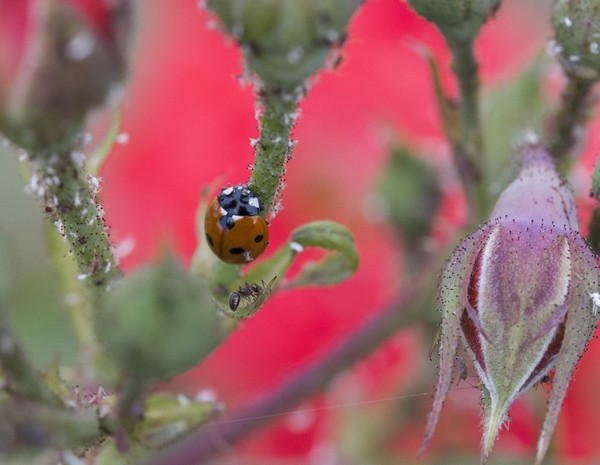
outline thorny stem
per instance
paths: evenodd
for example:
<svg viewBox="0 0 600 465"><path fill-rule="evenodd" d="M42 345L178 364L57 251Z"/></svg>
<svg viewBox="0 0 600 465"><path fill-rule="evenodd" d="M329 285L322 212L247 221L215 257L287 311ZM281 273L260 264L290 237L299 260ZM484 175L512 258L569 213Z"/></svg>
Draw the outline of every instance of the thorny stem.
<svg viewBox="0 0 600 465"><path fill-rule="evenodd" d="M600 254L600 209L597 207L593 210L589 225L588 242L591 247L597 255Z"/></svg>
<svg viewBox="0 0 600 465"><path fill-rule="evenodd" d="M206 425L200 430L149 463L149 465L190 465L204 462L220 452L224 444L228 446L244 438L290 409L305 399L325 388L331 380L373 351L400 328L423 317L427 312L432 313L432 297L435 293L433 289L436 283L435 276L446 254L441 251L426 260L420 274L402 296L400 302L372 318L333 348L322 358L288 378L262 397L242 408L221 422Z"/></svg>
<svg viewBox="0 0 600 465"><path fill-rule="evenodd" d="M29 187L43 202L44 209L69 247L69 251L74 255L79 271L79 279L85 282L95 298L99 297L104 291L120 274L114 258L103 219L103 210L96 200L96 195L99 190L99 180L93 177L84 175L83 162L82 154L76 151L45 157L29 157L31 175Z"/></svg>
<svg viewBox="0 0 600 465"><path fill-rule="evenodd" d="M596 254L600 254L600 179L600 156L596 161L596 162L592 176L592 185L590 195L596 199L596 206L593 211L589 223L589 229L587 238L589 244Z"/></svg>
<svg viewBox="0 0 600 465"><path fill-rule="evenodd" d="M115 421L113 426L116 436L116 444L118 449L125 452L129 447L129 433L135 422L143 418L143 393L147 387L140 380L133 377L125 377L120 388Z"/></svg>
<svg viewBox="0 0 600 465"><path fill-rule="evenodd" d="M480 120L478 104L479 84L478 65L474 55L472 39L463 41L449 41L448 43L453 55L452 69L458 80L460 95L459 108L462 125L462 130L461 139L467 150L466 155L475 166L478 157L482 157L481 150L482 146Z"/></svg>
<svg viewBox="0 0 600 465"><path fill-rule="evenodd" d="M54 231L50 231L52 226L48 225L48 239L50 253L56 270L60 288L64 296L65 304L67 308L76 338L80 347L79 363L83 380L92 381L95 357L98 353L98 343L91 323L93 318L91 303L85 296L85 290L83 284L77 278L77 264L72 260L66 260L64 257L67 252L67 246Z"/></svg>
<svg viewBox="0 0 600 465"><path fill-rule="evenodd" d="M276 214L280 192L283 187L283 178L285 171L285 165L290 158L294 143L291 139L291 131L297 117L296 113L298 102L304 93L304 87L300 87L291 92L274 89L266 86L258 89L258 103L262 111L260 118L260 136L255 148L255 160L249 182L249 186L261 201L265 208L262 214L265 218L269 213Z"/></svg>
<svg viewBox="0 0 600 465"><path fill-rule="evenodd" d="M476 224L485 219L488 213L488 195L482 177L481 161L484 159L482 133L479 110L479 87L478 64L474 56L473 39L461 41L447 41L453 55L452 69L458 80L460 95L459 101L460 135L458 141L450 140L455 161L471 210L472 222Z"/></svg>
<svg viewBox="0 0 600 465"><path fill-rule="evenodd" d="M63 244L54 243L52 249L63 290L66 294L69 311L74 330L82 351L81 363L86 378L91 377L92 362L98 351L93 325L92 305L120 274L113 255L104 223L102 207L96 202L96 196L99 190L99 179L86 175L83 168L83 153L73 150L46 157L30 155L27 161L30 173L29 189L42 200L44 210L62 237ZM71 266L72 262L60 256L70 252L74 257L76 266ZM90 292L92 299L91 303L81 292L85 286Z"/></svg>
<svg viewBox="0 0 600 465"><path fill-rule="evenodd" d="M445 133L450 145L455 166L471 209L471 223L477 225L487 217L489 206L489 195L484 184L481 162L484 158L483 151L483 143L478 104L479 82L477 72L478 66L473 53L472 41L458 43L448 41L449 45L454 54L453 69L459 82L460 94L460 99L458 103L458 112L456 103L447 97L442 87L439 70L435 61L432 57L428 58L436 98Z"/></svg>
<svg viewBox="0 0 600 465"><path fill-rule="evenodd" d="M549 124L549 138L548 147L550 152L557 162L559 170L563 173L567 172L572 161L569 155L575 144L586 120L590 116L589 112L591 105L590 95L596 81L579 77L574 75L569 75L561 96L561 103L557 112Z"/></svg>

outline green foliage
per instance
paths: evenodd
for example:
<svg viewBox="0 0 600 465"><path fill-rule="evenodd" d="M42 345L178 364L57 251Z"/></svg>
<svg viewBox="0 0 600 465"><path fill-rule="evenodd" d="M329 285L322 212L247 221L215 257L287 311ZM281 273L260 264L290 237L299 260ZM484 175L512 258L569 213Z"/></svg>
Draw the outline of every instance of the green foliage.
<svg viewBox="0 0 600 465"><path fill-rule="evenodd" d="M156 448L163 447L175 441L199 426L214 418L223 407L217 402L195 400L181 394L154 394L146 399L144 405L144 417L134 428L132 438L145 447Z"/></svg>
<svg viewBox="0 0 600 465"><path fill-rule="evenodd" d="M555 32L555 39L559 54L559 60L563 68L569 73L583 79L597 80L600 76L600 0L557 0L552 17L552 22Z"/></svg>
<svg viewBox="0 0 600 465"><path fill-rule="evenodd" d="M406 239L409 245L413 246L420 240L427 235L439 203L441 191L437 176L427 162L404 146L398 145L392 150L390 159L386 166L384 173L377 187L378 192L384 202L383 206L391 223Z"/></svg>
<svg viewBox="0 0 600 465"><path fill-rule="evenodd" d="M294 254L299 251L298 246L304 247L319 247L331 252L318 262L305 265L300 274L292 279L288 286L295 287L313 285L332 285L342 281L352 275L358 267L359 262L358 255L351 232L347 228L332 221L316 221L298 228L293 233L289 245Z"/></svg>
<svg viewBox="0 0 600 465"><path fill-rule="evenodd" d="M236 291L239 287L249 283L259 284L263 290L254 298L243 300L239 308L234 311L230 310L227 299L230 293L221 293L215 292L214 296L222 311L229 316L236 319L248 318L257 312L270 294L277 289L297 255L307 247L318 247L328 252L322 259L316 262L306 264L297 276L285 281L285 290L294 287L332 285L340 282L351 276L358 267L359 262L358 253L351 232L343 226L331 221L315 221L302 226L295 230L288 241L281 246L275 253L251 267L247 273L232 282L227 288L231 291Z"/></svg>
<svg viewBox="0 0 600 465"><path fill-rule="evenodd" d="M182 270L172 257L166 256L156 265L148 266L125 278L111 289L96 316L97 333L106 350L125 373L141 381L165 379L190 368L211 352L220 341L219 320L215 308L205 287L194 277Z"/></svg>
<svg viewBox="0 0 600 465"><path fill-rule="evenodd" d="M428 0L409 0L409 2L416 12L435 24L449 41L456 42L470 41L478 34L481 27L492 13L500 6L501 0L438 0L434 1Z"/></svg>
<svg viewBox="0 0 600 465"><path fill-rule="evenodd" d="M310 0L306 1L288 0L209 0L208 5L220 18L228 33L232 34L241 46L245 54L248 66L269 86L286 90L292 90L300 85L323 65L332 45L341 43L345 37L345 28L351 16L363 0Z"/></svg>
<svg viewBox="0 0 600 465"><path fill-rule="evenodd" d="M60 233L49 243L56 268L43 274L34 289L52 288L46 294L30 296L31 283L21 286L23 307L45 310L37 325L43 326L51 308L68 308L81 350L80 367L67 381L61 376L65 358L57 358L44 374L34 369L48 360L31 364L27 356L28 341L11 328L9 293L13 276L22 278L7 258L9 246L0 241L0 372L6 390L0 397L0 449L82 448L97 443L95 464L125 464L120 450L131 444L131 458L143 448L164 447L220 413L221 405L172 394L147 394L153 382L168 379L196 365L224 340L241 319L252 317L274 293L301 286L330 286L351 277L360 264L352 233L345 227L332 221L318 221L299 226L282 246L263 259L245 267L227 265L203 254L204 234L199 226L199 244L190 274L181 268L170 255L123 278L117 266L97 201L98 181L94 176L116 139L120 124L118 111L105 138L84 167L78 139L88 110L102 101L111 85L124 76L128 34L115 33L104 50L99 42L83 65L70 67L61 79L41 79L65 71L64 47L87 26L66 10L49 10L47 29L41 35L44 61L33 63L31 81L19 91L0 95L0 128L21 147L28 148L29 186ZM468 202L478 220L507 179L514 146L526 128L556 134L551 146L561 153L573 145L575 130L585 119L591 85L600 71L598 43L600 5L597 0L574 1L558 0L553 19L561 62L575 88L559 105L564 118L553 125L541 121L549 105L541 92L544 67L540 60L486 97L481 115L478 68L472 45L483 24L498 8L501 0L409 0L414 9L437 26L448 41L459 86L459 99L446 97L435 62L430 60L442 122ZM361 0L207 0L210 6L240 45L255 80L260 133L249 183L266 208L261 214L273 221L281 201L286 165L296 144L292 137L299 102L308 90L306 80L322 66L331 49L344 43L347 25ZM428 232L440 199L440 183L431 167L405 147L397 146L378 187L392 223L406 239L415 269L423 265L422 254L411 255ZM585 329L590 335L597 315L589 310L591 293L598 285L595 263L582 242L575 242L573 280L540 279L554 264L541 260L515 260L510 266L521 269L541 288L557 291L582 279L565 331L566 352L557 363L555 384L561 386L553 398L538 453L538 462L544 454L571 374L585 343L575 320L590 322ZM472 272L480 250L470 250L477 236L471 236L444 273L445 323L453 326L442 335L442 374L425 442L429 442L450 378L461 324L457 318L465 308L463 286L485 267ZM325 358L323 370L307 370L310 386L322 385L369 348L386 338L402 323L384 318L339 347L341 356ZM47 339L70 339L69 330L47 326L35 334L35 318L20 315L19 304L13 316L44 351L49 352ZM323 249L323 255L291 277L288 272L299 254L307 247ZM517 359L538 369L540 336L519 345L535 352ZM593 245L600 249L600 213L594 213L590 230ZM431 307L429 287L421 285L422 295L412 298L414 308ZM71 386L75 382L94 387L93 401L87 402ZM130 9L113 10L112 22L129 27ZM73 303L63 305L51 279L52 271ZM488 431L498 429L506 411L502 408L486 425ZM482 315L496 304L482 295L477 311ZM592 194L600 198L600 169L595 170ZM511 281L516 287L510 295L531 294L527 286ZM539 240L518 251L524 258L539 246ZM490 314L497 316L511 307L508 300ZM240 307L230 308L230 295L238 292ZM96 383L108 380L112 390L108 396ZM37 265L44 259L33 245L32 261ZM299 383L291 398L312 388ZM507 270L492 275L490 287L501 286L497 278ZM486 456L496 433L486 435ZM491 398L484 398L484 409L490 418ZM554 299L549 307L554 312L560 310ZM502 352L490 351L493 357L502 358ZM432 287L431 273L423 279ZM18 209L2 217L15 217ZM33 428L41 437L28 435ZM73 263L64 259L72 253ZM199 225L204 221L201 207Z"/></svg>

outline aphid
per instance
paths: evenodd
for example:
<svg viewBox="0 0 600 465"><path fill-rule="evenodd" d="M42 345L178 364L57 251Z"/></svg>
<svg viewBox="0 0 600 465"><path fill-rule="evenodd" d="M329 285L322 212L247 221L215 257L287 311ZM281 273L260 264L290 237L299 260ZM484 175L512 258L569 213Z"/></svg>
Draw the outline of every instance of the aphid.
<svg viewBox="0 0 600 465"><path fill-rule="evenodd" d="M241 295L237 292L232 292L229 297L229 306L232 311L238 310L237 309L241 300Z"/></svg>

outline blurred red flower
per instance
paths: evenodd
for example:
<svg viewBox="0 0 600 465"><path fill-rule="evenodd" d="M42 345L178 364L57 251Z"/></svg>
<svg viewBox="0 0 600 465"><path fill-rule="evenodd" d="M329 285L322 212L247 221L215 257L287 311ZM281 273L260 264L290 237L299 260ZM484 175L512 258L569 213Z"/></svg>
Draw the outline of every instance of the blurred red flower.
<svg viewBox="0 0 600 465"><path fill-rule="evenodd" d="M363 201L385 164L390 144L399 138L431 152L435 164L448 165L427 64L418 51L422 44L442 63L444 84L454 93L455 84L448 68L450 56L438 31L398 0L373 0L365 3L353 20L341 63L335 70L322 73L302 104L302 115L293 134L299 142L288 168L282 210L271 224L271 250L275 250L295 228L309 220L332 219L348 226L354 232L361 259L360 269L350 280L332 288L298 290L277 294L257 315L240 327L211 357L176 382L190 392L210 387L232 409L317 357L372 313L393 302L402 281L402 253L388 225L368 221ZM215 20L188 2L143 1L131 81L124 98L122 130L129 135L126 143L115 147L104 168L102 199L115 243L134 238L136 246L123 263L127 270L155 257L165 241L174 245L184 260L189 260L196 245L194 218L202 186L244 182L248 176L247 166L253 162L249 138L257 137L251 86L240 86L241 56L234 43L214 29ZM505 1L497 17L485 26L477 45L485 89L513 75L540 51L550 33L540 12L542 2ZM352 376L360 400L406 394L413 377L434 367L425 355L431 341L423 341L416 329L401 333L355 369ZM324 445L334 438L335 400L320 396L304 404L305 414L285 416L273 427L245 443L244 450L262 456L297 458L302 463L321 455ZM586 460L600 459L588 418L600 417L600 408L593 395L600 385L589 369L598 357L595 347L583 362L570 394L559 424L559 450L566 458L573 454ZM451 393L427 459L445 451L479 454L478 405L472 390ZM496 450L527 457L533 451L539 425L530 419L536 407L527 396L513 410L514 426L501 436ZM417 451L430 398L421 401L423 417L412 420L412 428L394 443L409 456ZM462 222L462 201L450 187L442 211L441 229ZM590 439L586 445L575 445L573 430ZM592 137L586 152L598 153L600 140Z"/></svg>

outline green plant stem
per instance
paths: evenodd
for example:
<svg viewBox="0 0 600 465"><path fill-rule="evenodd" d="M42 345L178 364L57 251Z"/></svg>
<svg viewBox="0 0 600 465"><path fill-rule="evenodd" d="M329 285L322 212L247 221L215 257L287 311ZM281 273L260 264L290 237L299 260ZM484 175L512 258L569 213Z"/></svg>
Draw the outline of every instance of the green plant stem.
<svg viewBox="0 0 600 465"><path fill-rule="evenodd" d="M459 108L462 130L461 139L467 150L466 156L470 158L473 164L477 166L477 160L481 155L482 144L480 123L479 106L479 86L478 65L474 55L473 44L473 40L465 40L463 41L449 41L448 44L453 54L452 68L458 80L460 93Z"/></svg>
<svg viewBox="0 0 600 465"><path fill-rule="evenodd" d="M442 88L439 70L435 61L432 57L428 58L437 102L445 134L451 148L454 163L470 207L471 225L476 226L486 219L490 209L490 197L484 182L482 166L483 155L483 143L478 104L479 82L477 74L478 66L473 54L472 41L460 42L462 43L448 42L454 55L453 68L459 83L460 97L458 105L447 96Z"/></svg>
<svg viewBox="0 0 600 465"><path fill-rule="evenodd" d="M32 450L38 450L49 447L64 449L83 448L98 440L102 435L98 418L95 409L89 408L75 410L57 406L25 401L17 402L10 400L0 402L0 443L2 452L26 452L31 455Z"/></svg>
<svg viewBox="0 0 600 465"><path fill-rule="evenodd" d="M31 364L19 341L15 336L9 322L9 315L11 311L10 293L12 285L12 272L13 268L7 248L8 244L4 241L0 241L0 376L3 385L1 389L17 398L35 400L51 404L57 404L58 400L50 391L42 381L38 373ZM0 437L0 450L2 442Z"/></svg>
<svg viewBox="0 0 600 465"><path fill-rule="evenodd" d="M597 255L600 254L600 208L596 207L593 211L590 221L589 228L589 232L587 237L589 245L594 251Z"/></svg>
<svg viewBox="0 0 600 465"><path fill-rule="evenodd" d="M0 317L0 368L6 384L6 391L17 398L24 398L39 401L51 405L57 405L59 401L42 382L41 378L31 365L25 353L20 344L8 326L4 318Z"/></svg>
<svg viewBox="0 0 600 465"><path fill-rule="evenodd" d="M459 112L460 128L459 139L451 142L452 150L458 172L468 199L471 212L471 223L478 224L487 217L489 206L489 196L483 179L481 162L484 158L482 134L479 110L479 86L478 65L474 55L473 39L461 41L447 41L453 55L452 69L457 78L459 86Z"/></svg>
<svg viewBox="0 0 600 465"><path fill-rule="evenodd" d="M587 119L589 118L591 103L590 95L596 81L579 77L574 75L569 75L561 96L561 102L558 110L549 124L549 140L547 144L550 152L556 160L558 167L562 174L567 173L573 160L569 155L577 141L578 135Z"/></svg>
<svg viewBox="0 0 600 465"><path fill-rule="evenodd" d="M67 244L63 242L62 238L53 231L48 231L48 240L50 253L57 275L61 291L65 297L65 303L79 347L79 362L82 380L93 383L94 362L100 349L92 326L93 312L90 301L86 298L84 285L77 278L78 272L76 263L72 260L66 260L65 256L68 252ZM46 228L51 229L50 224Z"/></svg>
<svg viewBox="0 0 600 465"><path fill-rule="evenodd" d="M31 175L29 188L42 200L44 210L56 227L74 256L79 272L78 278L85 283L95 299L105 291L105 289L121 274L114 259L104 223L102 207L96 202L96 195L99 189L98 180L90 176L86 177L83 168L83 161L76 159L79 155L74 151L47 157L30 157L29 164Z"/></svg>
<svg viewBox="0 0 600 465"><path fill-rule="evenodd" d="M418 320L422 322L424 315L429 315L432 320L425 322L433 326L436 314L432 300L437 282L435 278L446 255L443 250L431 256L424 263L421 272L406 290L399 303L373 317L334 347L322 358L288 378L262 397L235 412L222 421L207 425L158 457L150 461L148 465L189 465L206 462L209 458L220 452L219 443L232 444L257 431L258 428L283 415L305 399L325 388L331 380L373 351L399 329Z"/></svg>
<svg viewBox="0 0 600 465"><path fill-rule="evenodd" d="M127 375L122 381L119 391L118 403L116 409L116 414L113 422L107 422L114 433L116 446L122 452L128 450L130 446L130 434L136 422L143 418L144 395L148 388L148 383Z"/></svg>
<svg viewBox="0 0 600 465"><path fill-rule="evenodd" d="M303 94L303 87L291 92L287 92L263 86L258 92L258 103L262 109L262 114L260 118L260 137L255 150L255 160L248 185L261 201L265 209L261 216L265 217L270 213L276 213L280 192L283 186L282 182L285 171L285 166L291 155L293 144L291 137L291 131L297 116L296 112L298 103Z"/></svg>

